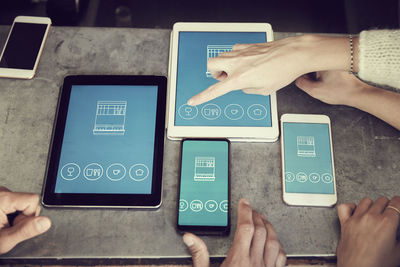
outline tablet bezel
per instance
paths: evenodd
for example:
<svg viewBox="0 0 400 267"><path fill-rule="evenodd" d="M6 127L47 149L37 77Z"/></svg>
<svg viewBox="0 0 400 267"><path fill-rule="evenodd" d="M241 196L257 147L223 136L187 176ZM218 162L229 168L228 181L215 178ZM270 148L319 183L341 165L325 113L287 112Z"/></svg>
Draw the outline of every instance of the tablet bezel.
<svg viewBox="0 0 400 267"><path fill-rule="evenodd" d="M45 177L42 192L42 204L47 207L51 207L114 208L157 208L161 205L162 199L162 178L163 160L166 94L167 79L163 76L125 76L103 75L78 75L65 77L63 86L60 90L56 114L54 122L53 131L49 152ZM55 193L55 188L66 122L71 90L73 85L108 85L157 86L157 103L154 146L152 187L151 194L95 194L89 193L85 194L79 193Z"/></svg>
<svg viewBox="0 0 400 267"><path fill-rule="evenodd" d="M273 41L273 32L270 24L266 23L175 23L171 34L170 47L169 70L167 114L167 137L172 140L180 140L183 138L227 138L232 141L267 142L273 142L277 140L279 135L279 126L277 112L277 106L276 93L270 94L271 122L271 127L248 127L242 126L238 127L232 126L175 126L176 85L177 81L177 71L179 35L180 32L265 32L266 36L267 42Z"/></svg>

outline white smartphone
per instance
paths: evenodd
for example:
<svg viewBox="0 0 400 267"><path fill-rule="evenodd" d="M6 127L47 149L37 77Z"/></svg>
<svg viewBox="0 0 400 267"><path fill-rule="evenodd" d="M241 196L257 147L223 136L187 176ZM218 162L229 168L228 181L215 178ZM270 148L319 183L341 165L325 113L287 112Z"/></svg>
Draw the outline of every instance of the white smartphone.
<svg viewBox="0 0 400 267"><path fill-rule="evenodd" d="M281 131L282 135L281 142L282 168L283 198L284 202L289 205L308 206L333 206L337 201L337 197L335 176L331 130L331 126L329 117L325 115L301 114L285 114L281 116Z"/></svg>
<svg viewBox="0 0 400 267"><path fill-rule="evenodd" d="M15 19L0 57L0 77L31 79L34 75L38 65L39 59L41 54L50 28L51 22L50 18L44 17L39 17L17 16Z"/></svg>

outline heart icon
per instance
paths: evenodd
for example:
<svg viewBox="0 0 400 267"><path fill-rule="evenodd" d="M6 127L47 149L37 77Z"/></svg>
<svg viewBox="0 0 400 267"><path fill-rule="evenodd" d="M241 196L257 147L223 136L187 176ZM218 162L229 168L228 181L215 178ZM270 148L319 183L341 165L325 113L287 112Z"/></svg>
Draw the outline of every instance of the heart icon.
<svg viewBox="0 0 400 267"><path fill-rule="evenodd" d="M121 170L116 169L112 171L114 175L116 175L120 174Z"/></svg>
<svg viewBox="0 0 400 267"><path fill-rule="evenodd" d="M232 109L231 112L232 115L236 115L239 111L238 109Z"/></svg>

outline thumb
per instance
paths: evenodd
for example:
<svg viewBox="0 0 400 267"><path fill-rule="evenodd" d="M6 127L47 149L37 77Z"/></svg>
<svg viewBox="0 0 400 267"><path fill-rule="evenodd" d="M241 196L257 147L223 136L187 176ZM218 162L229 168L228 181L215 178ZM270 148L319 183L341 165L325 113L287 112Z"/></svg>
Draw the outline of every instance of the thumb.
<svg viewBox="0 0 400 267"><path fill-rule="evenodd" d="M189 249L191 253L194 267L209 267L210 262L209 259L209 253L206 244L203 242L204 241L195 235L190 233L185 233L183 237L183 240L185 244Z"/></svg>
<svg viewBox="0 0 400 267"><path fill-rule="evenodd" d="M37 217L26 217L26 219L20 221L16 224L14 226L3 229L0 232L0 254L6 253L16 246L19 243L23 241L39 235L47 231L51 227L51 222L49 218L41 216Z"/></svg>
<svg viewBox="0 0 400 267"><path fill-rule="evenodd" d="M338 213L338 215L341 227L342 228L347 221L352 215L356 207L357 206L353 203L342 203L344 204L340 204L337 209Z"/></svg>

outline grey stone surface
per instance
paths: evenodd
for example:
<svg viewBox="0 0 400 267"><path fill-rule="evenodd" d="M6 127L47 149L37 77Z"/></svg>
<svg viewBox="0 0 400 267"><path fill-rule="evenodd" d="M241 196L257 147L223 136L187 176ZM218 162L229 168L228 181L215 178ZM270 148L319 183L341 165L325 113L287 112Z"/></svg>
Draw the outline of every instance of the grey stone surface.
<svg viewBox="0 0 400 267"><path fill-rule="evenodd" d="M0 184L14 191L41 192L58 93L64 76L71 74L140 74L167 75L170 30L99 28L74 28L52 27L36 76L31 80L0 79ZM43 209L42 214L49 216L53 223L52 228L45 234L21 244L2 258L137 258L188 257L188 252L175 229L178 173L180 142L166 140L165 146L163 178L164 195L162 207L156 211L81 209ZM247 197L254 208L265 214L274 225L286 252L290 255L331 255L335 252L340 230L335 208L289 207L282 202L280 142L270 143L232 143L231 151L232 234L228 237L204 237L212 256L225 255L230 247L235 229L237 203L240 197ZM390 197L399 194L400 176L400 133L371 115L349 107L327 105L308 96L293 85L278 91L278 104L279 116L285 113L308 113L325 114L331 117L338 196L339 202L359 202L365 195L374 199L382 195ZM0 26L0 45L4 44L9 27ZM276 39L293 34L275 33Z"/></svg>

